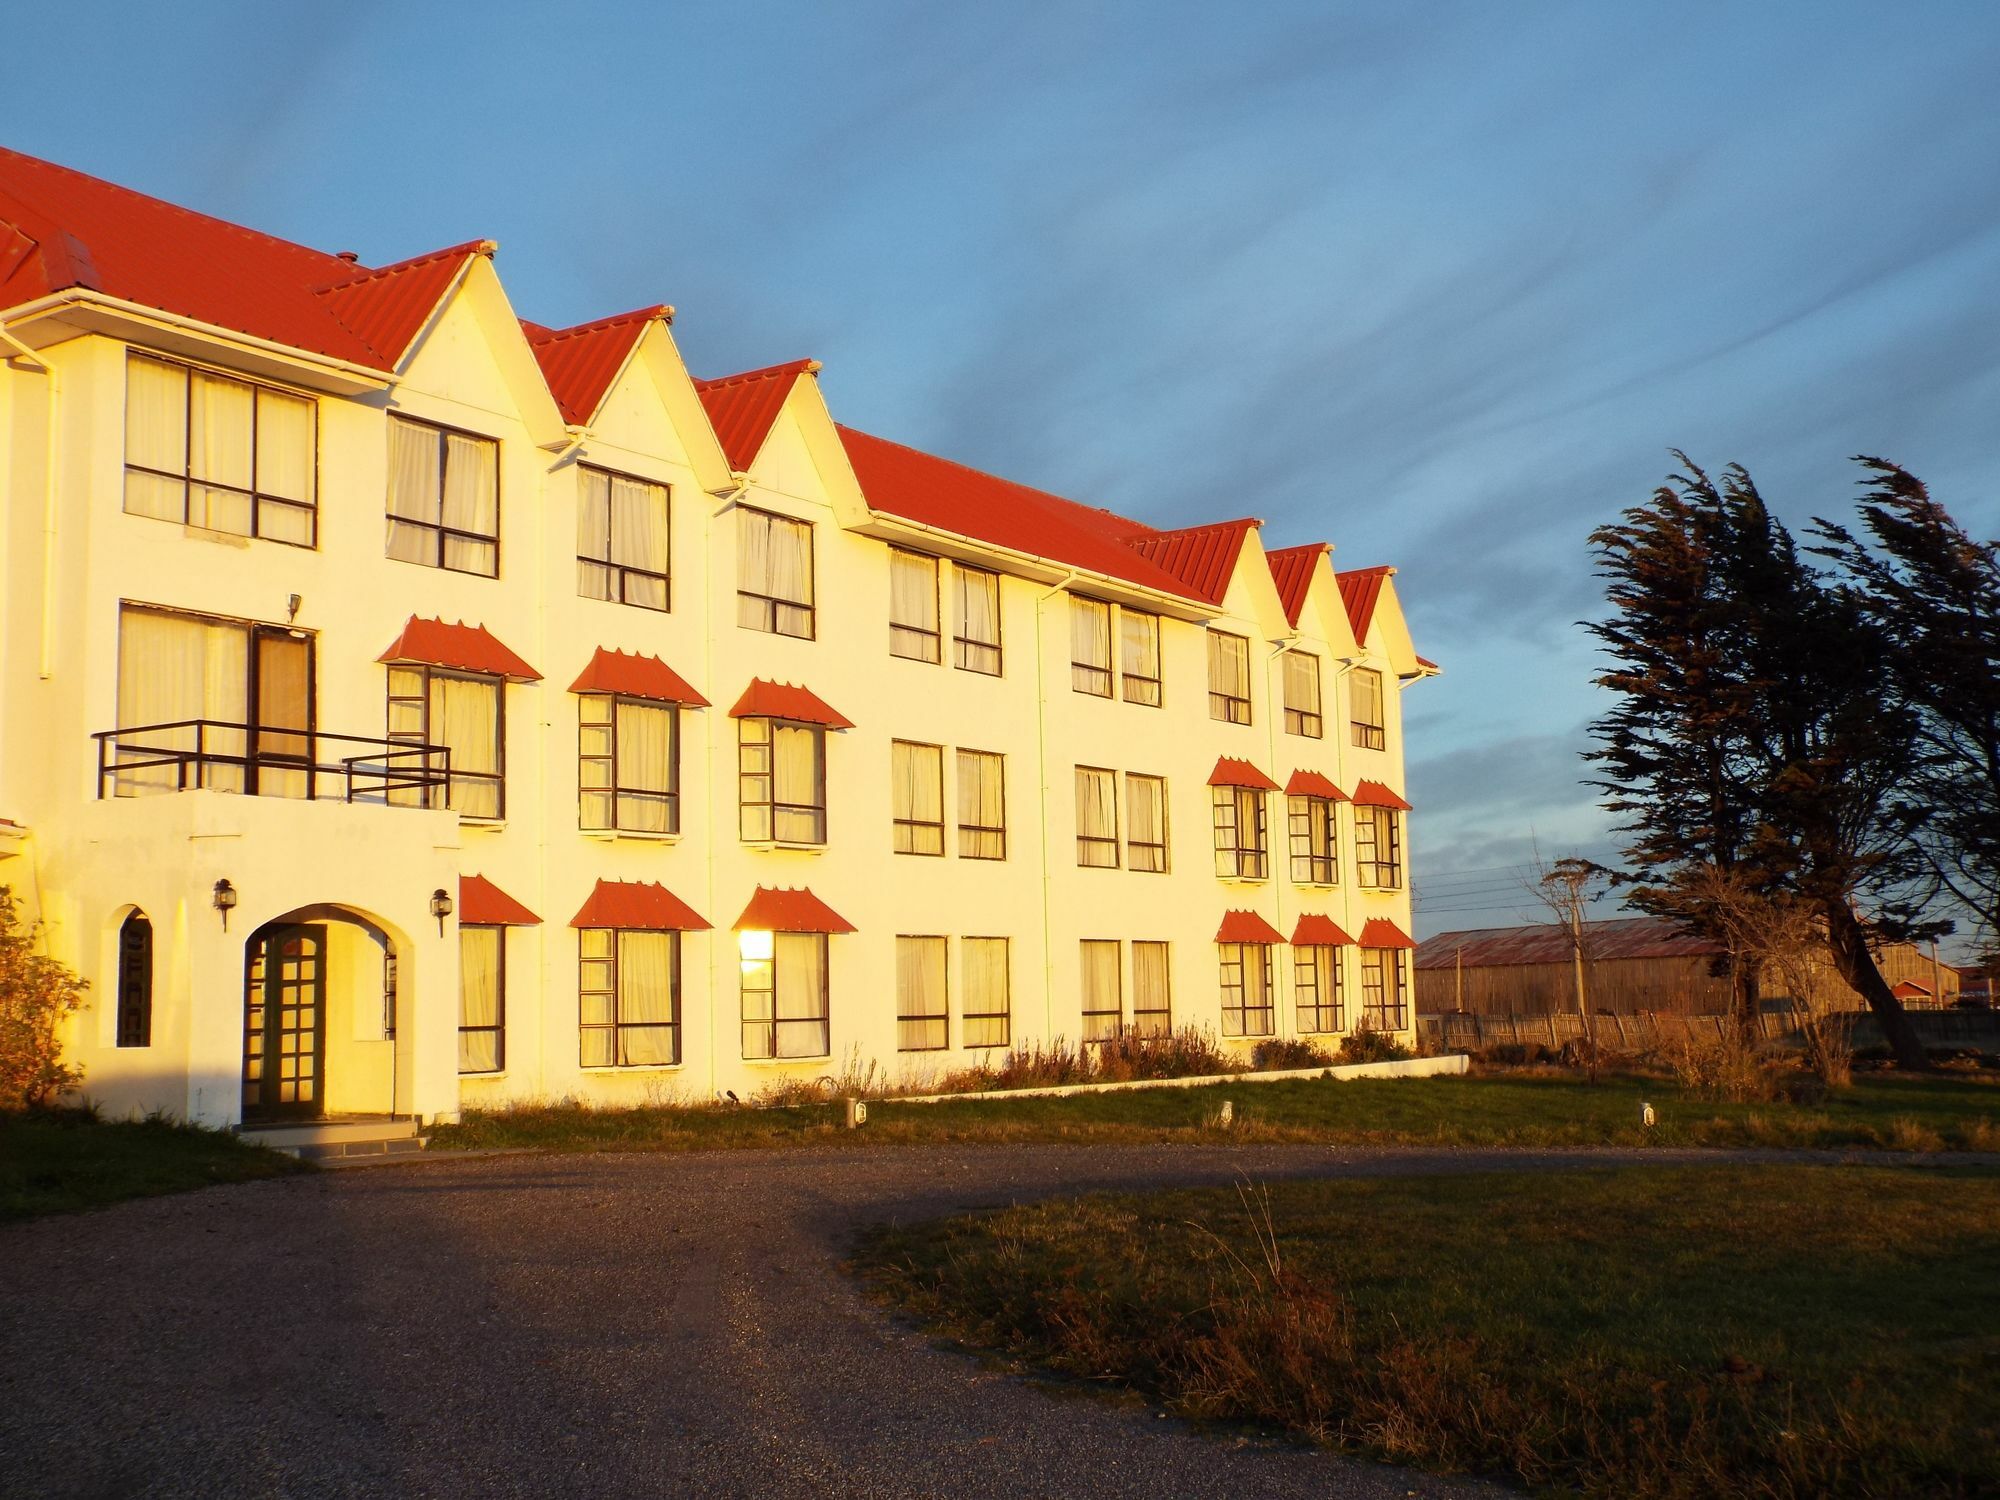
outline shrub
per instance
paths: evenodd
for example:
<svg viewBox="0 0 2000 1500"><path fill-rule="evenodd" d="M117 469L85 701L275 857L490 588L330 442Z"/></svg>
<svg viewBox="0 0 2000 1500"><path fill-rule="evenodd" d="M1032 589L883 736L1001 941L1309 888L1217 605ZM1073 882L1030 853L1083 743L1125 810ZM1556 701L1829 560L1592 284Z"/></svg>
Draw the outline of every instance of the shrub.
<svg viewBox="0 0 2000 1500"><path fill-rule="evenodd" d="M1333 1055L1317 1044L1302 1038L1274 1038L1259 1042L1252 1050L1252 1068L1259 1070L1279 1070L1312 1068L1332 1065L1335 1060Z"/></svg>
<svg viewBox="0 0 2000 1500"><path fill-rule="evenodd" d="M81 1008L87 983L57 961L34 953L34 927L18 921L11 889L0 885L0 1109L13 1110L43 1104L78 1085L82 1069L61 1063L58 1030L63 1019Z"/></svg>
<svg viewBox="0 0 2000 1500"><path fill-rule="evenodd" d="M1687 1091L1716 1101L1739 1103L1771 1100L1778 1091L1778 1077L1763 1065L1754 1049L1732 1029L1725 1028L1721 1035L1699 1035L1690 1028L1667 1050L1667 1061L1678 1083Z"/></svg>
<svg viewBox="0 0 2000 1500"><path fill-rule="evenodd" d="M1160 1037L1145 1038L1123 1035L1099 1044L1071 1044L1062 1038L1015 1048L997 1065L983 1065L946 1075L935 1087L939 1093L975 1092L1202 1076L1244 1072L1243 1065L1221 1050L1208 1031L1190 1026Z"/></svg>
<svg viewBox="0 0 2000 1500"><path fill-rule="evenodd" d="M1337 1059L1341 1064L1353 1064L1406 1060L1415 1056L1412 1051L1389 1035L1371 1028L1364 1023L1362 1027L1342 1040Z"/></svg>

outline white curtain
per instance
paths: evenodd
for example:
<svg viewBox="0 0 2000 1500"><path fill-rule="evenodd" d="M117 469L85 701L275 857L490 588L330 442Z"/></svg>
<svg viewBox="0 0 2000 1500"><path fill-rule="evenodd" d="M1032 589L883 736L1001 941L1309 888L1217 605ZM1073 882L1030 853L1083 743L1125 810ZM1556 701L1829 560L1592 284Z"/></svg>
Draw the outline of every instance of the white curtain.
<svg viewBox="0 0 2000 1500"><path fill-rule="evenodd" d="M1379 727L1383 725L1382 686L1381 674L1373 670L1363 669L1351 673L1354 723L1371 727Z"/></svg>
<svg viewBox="0 0 2000 1500"><path fill-rule="evenodd" d="M1117 831L1114 779L1111 771L1077 767L1075 773L1078 836L1082 839L1115 841ZM1093 857L1115 864L1116 848L1099 849Z"/></svg>
<svg viewBox="0 0 2000 1500"><path fill-rule="evenodd" d="M623 601L661 610L668 606L666 575L669 570L669 525L666 487L618 476L609 481L609 535L611 560L618 565L661 577L625 576Z"/></svg>
<svg viewBox="0 0 2000 1500"><path fill-rule="evenodd" d="M445 437L446 462L441 514L444 526L476 534L477 538L497 538L498 527L497 443L447 432ZM497 541L447 536L444 545L444 566L461 571L492 575L497 571Z"/></svg>
<svg viewBox="0 0 2000 1500"><path fill-rule="evenodd" d="M777 933L774 941L776 1030L776 1056L811 1057L827 1055L829 1042L825 984L827 940L823 934Z"/></svg>
<svg viewBox="0 0 2000 1500"><path fill-rule="evenodd" d="M771 531L769 550L771 595L801 605L810 605L813 599L810 541L810 527L805 523L775 517L769 518Z"/></svg>
<svg viewBox="0 0 2000 1500"><path fill-rule="evenodd" d="M1310 654L1296 651L1287 651L1283 657L1285 702L1287 708L1316 716L1320 711L1318 658Z"/></svg>
<svg viewBox="0 0 2000 1500"><path fill-rule="evenodd" d="M1071 613L1072 661L1077 665L1108 671L1110 666L1109 606L1100 602L1071 596Z"/></svg>
<svg viewBox="0 0 2000 1500"><path fill-rule="evenodd" d="M1159 678L1159 622L1156 616L1127 609L1122 612L1120 622L1122 653L1122 671L1128 675L1150 679Z"/></svg>
<svg viewBox="0 0 2000 1500"><path fill-rule="evenodd" d="M500 783L481 779L461 780L460 773L499 773L501 752L499 718L502 684L493 680L478 680L432 675L430 705L432 743L441 743L450 749L453 776L449 805L469 817L499 817L501 809Z"/></svg>
<svg viewBox="0 0 2000 1500"><path fill-rule="evenodd" d="M190 374L190 486L189 524L246 536L252 528L250 491L253 479L253 432L254 390L248 384L195 371Z"/></svg>
<svg viewBox="0 0 2000 1500"><path fill-rule="evenodd" d="M957 752L958 799L961 856L983 858L1004 858L1005 803L1004 798L1004 757L997 753L962 750Z"/></svg>
<svg viewBox="0 0 2000 1500"><path fill-rule="evenodd" d="M771 549L771 517L746 509L738 509L738 589L744 593L765 596L773 595ZM761 600L739 599L739 623L765 629L765 607Z"/></svg>
<svg viewBox="0 0 2000 1500"><path fill-rule="evenodd" d="M621 931L618 936L618 967L620 1038L620 1062L628 1065L669 1064L678 1061L673 988L673 960L679 934L665 931Z"/></svg>
<svg viewBox="0 0 2000 1500"><path fill-rule="evenodd" d="M499 1031L476 1029L497 1027L501 1024L500 949L505 930L497 927L461 926L459 1072L464 1073L491 1072L500 1066Z"/></svg>
<svg viewBox="0 0 2000 1500"><path fill-rule="evenodd" d="M777 725L773 727L773 801L779 804L792 804L796 811L779 810L775 815L774 838L785 842L816 843L825 841L820 771L820 730L801 726Z"/></svg>
<svg viewBox="0 0 2000 1500"><path fill-rule="evenodd" d="M942 853L942 757L940 747L897 741L892 742L892 817L899 821L939 825L937 831L898 826L897 848L902 852Z"/></svg>
<svg viewBox="0 0 2000 1500"><path fill-rule="evenodd" d="M957 566L955 574L958 621L957 634L965 640L995 647L1000 644L999 609L999 576L993 573Z"/></svg>
<svg viewBox="0 0 2000 1500"><path fill-rule="evenodd" d="M160 611L126 608L120 615L118 724L123 729L195 719L243 724L248 714L249 632L245 627ZM209 728L202 732L193 727L120 737L120 760L158 760L162 751L192 751L199 747L214 755L243 756L247 739L242 730ZM178 788L181 778L174 764L121 773L119 794ZM242 767L210 764L198 781L191 772L187 784L222 790L242 790Z"/></svg>
<svg viewBox="0 0 2000 1500"><path fill-rule="evenodd" d="M946 940L941 937L897 937L898 1050L933 1050L945 1047L947 1041Z"/></svg>
<svg viewBox="0 0 2000 1500"><path fill-rule="evenodd" d="M179 367L134 355L129 359L126 410L126 463L178 476L186 473L187 372ZM186 485L182 479L127 471L124 508L134 514L180 521L186 517Z"/></svg>
<svg viewBox="0 0 2000 1500"><path fill-rule="evenodd" d="M1133 1010L1135 1034L1143 1036L1164 1035L1171 1031L1170 981L1169 976L1169 946L1166 942L1136 941L1132 944Z"/></svg>
<svg viewBox="0 0 2000 1500"><path fill-rule="evenodd" d="M1218 632L1210 632L1209 639L1210 691L1235 698L1248 698L1247 644L1242 638Z"/></svg>
<svg viewBox="0 0 2000 1500"><path fill-rule="evenodd" d="M578 594L583 598L615 599L618 595L607 563L610 556L610 476L602 471L582 467L578 472Z"/></svg>
<svg viewBox="0 0 2000 1500"><path fill-rule="evenodd" d="M961 956L963 1045L968 1048L1010 1045L1009 944L1005 938L966 937L960 941Z"/></svg>
<svg viewBox="0 0 2000 1500"><path fill-rule="evenodd" d="M311 505L315 499L316 477L315 405L311 400L261 388L257 393L257 492Z"/></svg>
<svg viewBox="0 0 2000 1500"><path fill-rule="evenodd" d="M1135 844L1163 844L1165 840L1164 801L1164 783L1160 778L1128 774L1126 779L1127 797L1128 839Z"/></svg>
<svg viewBox="0 0 2000 1500"><path fill-rule="evenodd" d="M892 628L892 643L900 654L935 661L938 656L937 562L933 558L893 550L890 555L891 566L890 617Z"/></svg>
<svg viewBox="0 0 2000 1500"><path fill-rule="evenodd" d="M398 524L398 517L434 525L440 520L441 498L439 463L440 434L434 429L392 418L389 425L388 521L388 556L394 559L434 565L438 561L434 533L415 527Z"/></svg>
<svg viewBox="0 0 2000 1500"><path fill-rule="evenodd" d="M653 794L620 797L617 826L638 831L661 832L673 831L666 795L672 788L673 708L627 701L616 704L616 723L618 780L622 791Z"/></svg>
<svg viewBox="0 0 2000 1500"><path fill-rule="evenodd" d="M1103 1040L1116 1035L1121 1017L1120 968L1119 944L1115 941L1085 940L1080 943L1081 998L1083 1040L1089 1041Z"/></svg>

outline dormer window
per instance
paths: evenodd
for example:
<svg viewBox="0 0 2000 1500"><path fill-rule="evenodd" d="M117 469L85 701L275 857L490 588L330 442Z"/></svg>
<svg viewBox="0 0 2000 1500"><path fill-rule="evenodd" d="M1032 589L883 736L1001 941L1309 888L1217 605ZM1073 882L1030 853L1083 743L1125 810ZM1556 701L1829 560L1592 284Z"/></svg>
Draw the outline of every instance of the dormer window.
<svg viewBox="0 0 2000 1500"><path fill-rule="evenodd" d="M669 492L667 486L587 466L579 467L578 547L578 595L663 611L670 609L670 545Z"/></svg>
<svg viewBox="0 0 2000 1500"><path fill-rule="evenodd" d="M490 577L498 574L498 443L493 439L393 416L389 423L388 528L387 557L405 562Z"/></svg>
<svg viewBox="0 0 2000 1500"><path fill-rule="evenodd" d="M739 505L738 510L738 623L743 628L807 639L816 635L812 529L808 523Z"/></svg>

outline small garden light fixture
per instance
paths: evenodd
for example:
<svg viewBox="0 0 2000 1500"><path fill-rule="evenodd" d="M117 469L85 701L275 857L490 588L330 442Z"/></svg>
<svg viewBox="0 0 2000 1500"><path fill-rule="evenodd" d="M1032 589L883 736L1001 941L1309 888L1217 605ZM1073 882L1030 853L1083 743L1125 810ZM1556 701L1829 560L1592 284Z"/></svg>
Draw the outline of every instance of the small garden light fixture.
<svg viewBox="0 0 2000 1500"><path fill-rule="evenodd" d="M225 877L217 880L212 888L212 904L221 916L223 929L226 933L229 913L238 904L238 893L229 879Z"/></svg>
<svg viewBox="0 0 2000 1500"><path fill-rule="evenodd" d="M434 890L430 898L429 907L431 914L437 918L440 936L444 934L445 919L454 911L454 902L446 890L441 887Z"/></svg>

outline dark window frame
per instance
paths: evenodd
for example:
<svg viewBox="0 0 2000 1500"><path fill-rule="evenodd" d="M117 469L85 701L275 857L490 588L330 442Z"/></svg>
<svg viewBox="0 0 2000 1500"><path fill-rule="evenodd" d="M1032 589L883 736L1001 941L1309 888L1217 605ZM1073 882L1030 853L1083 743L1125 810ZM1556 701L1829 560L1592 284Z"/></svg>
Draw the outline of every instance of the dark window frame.
<svg viewBox="0 0 2000 1500"><path fill-rule="evenodd" d="M681 803L679 781L681 750L680 705L632 695L592 691L578 694L578 826L580 831L672 835L681 832ZM618 774L619 712L626 708L666 712L668 723L668 784L665 790L624 786ZM663 829L649 829L622 822L627 797L665 804L667 826ZM611 822L590 823L585 808L588 794L609 795ZM585 786L584 766L599 763L607 765L605 785L598 787ZM608 751L593 753L586 748L589 730L607 730ZM585 720L586 705L607 704L610 714L602 723Z"/></svg>
<svg viewBox="0 0 2000 1500"><path fill-rule="evenodd" d="M1364 718L1360 697L1350 684L1350 719L1352 744L1356 747L1377 750L1386 749L1386 685L1382 673L1375 669L1358 667L1352 670L1356 683L1365 678L1374 682L1374 719Z"/></svg>
<svg viewBox="0 0 2000 1500"><path fill-rule="evenodd" d="M905 548L890 547L890 654L893 658L913 661L923 664L942 664L942 567L939 557ZM937 624L929 629L899 621L895 617L894 577L898 559L910 559L927 564L930 572L931 617ZM913 642L919 648L914 651L900 648Z"/></svg>
<svg viewBox="0 0 2000 1500"><path fill-rule="evenodd" d="M827 933L773 933L773 954L769 960L747 961L739 965L739 1013L741 1056L747 1061L817 1060L830 1057L830 954ZM817 1012L810 1016L780 1018L777 1013L778 977L782 940L789 938L810 938L818 940L820 981ZM819 1026L819 1050L808 1052L778 1052L779 1027ZM745 1003L752 994L769 996L769 1018L752 1021L745 1013ZM770 1049L762 1053L749 1051L747 1044L754 1028L766 1034ZM769 984L752 984L754 965L763 964Z"/></svg>
<svg viewBox="0 0 2000 1500"><path fill-rule="evenodd" d="M683 1065L683 948L681 931L670 929L619 927L587 927L578 929L579 1067L592 1071L616 1069L677 1067ZM663 934L669 938L669 987L670 1021L628 1021L624 1019L625 998L622 984L623 940L629 935L657 936ZM672 1044L669 1061L625 1061L626 1032L669 1030ZM583 1042L591 1032L607 1032L611 1034L613 1062L586 1062ZM581 1005L586 995L608 995L611 1001L609 1022L584 1022ZM609 954L596 955L587 952L585 934L609 934ZM610 984L601 986L586 985L587 966L593 964L606 964Z"/></svg>
<svg viewBox="0 0 2000 1500"><path fill-rule="evenodd" d="M1275 1001L1270 943L1227 943L1217 944L1219 951L1221 1006L1221 1034L1226 1038L1267 1037L1275 1034ZM1253 952L1262 974L1261 1005L1251 1005L1247 979ZM1253 1017L1262 1017L1262 1029L1249 1030Z"/></svg>
<svg viewBox="0 0 2000 1500"><path fill-rule="evenodd" d="M960 819L956 824L959 836L957 853L959 858L1004 862L1007 856L1007 826L1006 757L1004 753L957 747L956 752L955 774L962 780L964 775L964 758L968 756L991 760L998 763L1001 810L1001 823L997 826L968 823ZM997 852L981 852L968 846L967 834L973 835L975 843L982 838L997 840Z"/></svg>
<svg viewBox="0 0 2000 1500"><path fill-rule="evenodd" d="M1229 785L1211 787L1217 878L1261 881L1269 878L1269 847L1266 794L1262 789ZM1254 809L1254 816L1248 819L1251 842L1245 842L1245 809Z"/></svg>
<svg viewBox="0 0 2000 1500"><path fill-rule="evenodd" d="M963 1010L961 1014L961 1046L968 1051L1012 1046L1011 1019L1011 980L1012 946L1009 938L978 935L968 935L960 938L960 960L963 973L965 945L969 943L999 943L1003 957L1001 991L1004 1009L997 1011L979 1011ZM993 1023L998 1021L998 1040L974 1041L974 1023ZM963 985L963 1001L971 998L970 985Z"/></svg>
<svg viewBox="0 0 2000 1500"><path fill-rule="evenodd" d="M950 994L951 993L949 940L947 936L938 934L897 934L897 1051L901 1053L949 1050ZM936 944L941 955L940 969L944 980L943 1009L941 1013L905 1014L902 1009L901 961L904 942ZM923 1026L927 1040L913 1044L905 1041L905 1026Z"/></svg>
<svg viewBox="0 0 2000 1500"><path fill-rule="evenodd" d="M826 726L769 716L746 716L739 720L739 834L742 842L798 847L824 847L828 841ZM775 800L777 734L781 728L806 732L813 737L815 748L815 803L780 803ZM778 838L779 814L810 816L815 822L817 836L809 839ZM768 828L762 836L749 831L747 814L760 807L766 811ZM751 751L761 748L768 753L768 762L761 771L751 767ZM758 723L766 727L767 738L760 743L746 738L746 729ZM764 796L748 795L752 783L764 782Z"/></svg>
<svg viewBox="0 0 2000 1500"><path fill-rule="evenodd" d="M892 783L895 781L894 768L896 746L931 751L935 754L938 818L934 821L898 815L894 804L898 788L892 784L892 852L917 857L945 857L947 820L945 810L944 745L892 738ZM918 843L932 841L919 835L934 835L935 847L917 847Z"/></svg>
<svg viewBox="0 0 2000 1500"><path fill-rule="evenodd" d="M494 687L497 771L490 772L463 771L453 763L446 786L422 788L423 807L449 807L459 782L493 783L496 787L496 810L491 814L460 814L479 822L499 822L507 817L506 779L507 775L506 678L487 674L453 670L424 663L387 663L387 716L384 739L393 743L444 745L446 741L432 736L442 731L431 722L430 686L434 678L469 681ZM392 726L397 704L418 704L420 731L395 731ZM400 671L417 673L423 688L418 696L394 692L395 674Z"/></svg>
<svg viewBox="0 0 2000 1500"><path fill-rule="evenodd" d="M1162 1038L1173 1034L1171 942L1161 940L1135 939L1131 941L1133 982L1132 989L1130 1031L1134 1037L1143 1039ZM1138 950L1143 947L1164 949L1162 970L1165 986L1160 1005L1141 1008L1142 997L1139 984Z"/></svg>
<svg viewBox="0 0 2000 1500"><path fill-rule="evenodd" d="M119 1048L147 1048L151 1046L154 988L154 935L150 919L142 909L135 908L120 924L118 939L117 996L115 1045Z"/></svg>
<svg viewBox="0 0 2000 1500"><path fill-rule="evenodd" d="M1362 1027L1382 1031L1401 1031L1407 1029L1409 989L1408 950L1397 948L1362 948L1361 953Z"/></svg>
<svg viewBox="0 0 2000 1500"><path fill-rule="evenodd" d="M1127 773L1125 779L1126 868L1137 873L1169 873L1170 824L1166 777L1149 773ZM1155 785L1158 789L1159 829L1160 837L1155 841L1137 839L1132 835L1133 819L1130 814L1133 803L1131 784L1134 780Z"/></svg>
<svg viewBox="0 0 2000 1500"><path fill-rule="evenodd" d="M954 628L955 668L995 677L1002 676L1004 664L1001 573L954 562ZM971 636L967 629L967 613L964 607L964 582L970 576L992 580L994 639L990 641Z"/></svg>
<svg viewBox="0 0 2000 1500"><path fill-rule="evenodd" d="M1295 1028L1299 1034L1333 1034L1346 1030L1344 976L1340 948L1332 945L1299 945L1294 947L1294 982ZM1330 985L1320 984L1322 969L1330 977Z"/></svg>
<svg viewBox="0 0 2000 1500"><path fill-rule="evenodd" d="M1367 889L1400 890L1403 886L1403 843L1400 811L1393 808L1370 805L1356 807L1356 876L1358 884Z"/></svg>
<svg viewBox="0 0 2000 1500"><path fill-rule="evenodd" d="M1337 803L1334 799L1306 794L1288 794L1287 813L1291 880L1296 884L1334 886L1339 883L1339 840ZM1324 851L1314 851L1315 833L1324 835Z"/></svg>
<svg viewBox="0 0 2000 1500"><path fill-rule="evenodd" d="M1120 606L1117 639L1118 660L1120 677L1120 694L1123 701L1143 706L1163 707L1163 654L1162 621L1159 614ZM1124 620L1132 618L1147 620L1150 625L1154 673L1151 677L1129 670L1125 655Z"/></svg>
<svg viewBox="0 0 2000 1500"><path fill-rule="evenodd" d="M607 486L603 557L593 557L583 552L581 482L578 487L579 596L660 612L671 612L673 543L672 487L664 482L594 464L578 463L579 474L601 475L607 480L642 485L659 492L667 545L667 568L661 572L611 559L615 526L610 491ZM658 604L628 597L628 580L633 578L658 580L664 600ZM602 594L589 592L581 587L584 567L603 568L613 592Z"/></svg>
<svg viewBox="0 0 2000 1500"><path fill-rule="evenodd" d="M1324 692L1321 660L1317 653L1293 649L1286 651L1281 662L1281 688L1284 700L1284 728L1287 733L1317 739L1324 737L1323 697ZM1283 662L1295 657L1310 662L1312 667L1313 705L1309 708L1296 705L1291 701L1291 677Z"/></svg>
<svg viewBox="0 0 2000 1500"><path fill-rule="evenodd" d="M445 437L454 436L488 445L493 451L493 486L494 530L491 535L444 525L441 515L436 523L406 517L387 510L388 497L385 490L385 515L390 531L399 524L432 534L436 544L436 561L396 557L387 550L387 531L385 535L385 556L389 560L496 580L501 576L501 548L500 533L504 493L500 439L484 433L392 412L389 422L425 429L437 436L439 502L448 489L450 446ZM492 570L454 567L445 561L447 542L454 539L492 545Z"/></svg>
<svg viewBox="0 0 2000 1500"><path fill-rule="evenodd" d="M460 936L469 931L494 933L496 945L496 1005L494 1022L488 1026L469 1026L464 1023L463 996L461 991L458 1033L461 1040L459 1076L488 1076L506 1072L507 954L506 925L491 923L461 923ZM463 1067L463 1039L468 1035L490 1034L494 1037L494 1067L468 1070ZM393 1009L395 973L385 964L385 995L388 999L388 1008ZM387 1034L393 1036L395 1032L391 1028Z"/></svg>
<svg viewBox="0 0 2000 1500"><path fill-rule="evenodd" d="M1081 1040L1085 1047L1116 1040L1124 1034L1124 964L1123 941L1116 939L1079 939L1079 1008ZM1082 975L1089 970L1083 961L1084 949L1098 945L1111 947L1115 958L1112 970L1114 982L1110 1009L1101 1008L1093 1010L1085 1007L1091 998L1082 982ZM1100 1034L1092 1035L1093 1018L1098 1022ZM1110 1019L1108 1029L1103 1029L1106 1016Z"/></svg>
<svg viewBox="0 0 2000 1500"><path fill-rule="evenodd" d="M1072 647L1072 692L1108 700L1113 698L1117 643L1113 625L1114 608L1109 602L1074 593L1067 595L1070 604L1071 638L1074 642L1074 618L1077 605L1083 605L1102 612L1105 666L1076 661Z"/></svg>
<svg viewBox="0 0 2000 1500"><path fill-rule="evenodd" d="M758 507L738 504L737 511L802 529L805 533L807 598L804 602L744 589L739 582L736 591L738 601L737 626L794 639L817 639L817 581L816 528L815 523ZM802 632L782 629L778 623L781 609L794 609L804 612L806 629ZM764 611L765 623L746 623L743 618L743 600L755 601Z"/></svg>
<svg viewBox="0 0 2000 1500"><path fill-rule="evenodd" d="M1250 638L1233 633L1210 628L1208 632L1209 652L1209 708L1211 720L1246 726L1253 724ZM1223 692L1214 687L1219 642L1232 641L1241 648L1242 678L1242 695Z"/></svg>
<svg viewBox="0 0 2000 1500"><path fill-rule="evenodd" d="M1103 869L1117 869L1121 867L1121 849L1118 774L1114 769L1079 764L1074 768L1079 778L1084 773L1106 778L1110 791L1111 828L1109 835L1087 835L1083 832L1082 801L1080 795L1076 799L1076 841L1077 863L1080 868ZM1089 859L1086 855L1100 851L1109 852L1108 860Z"/></svg>

